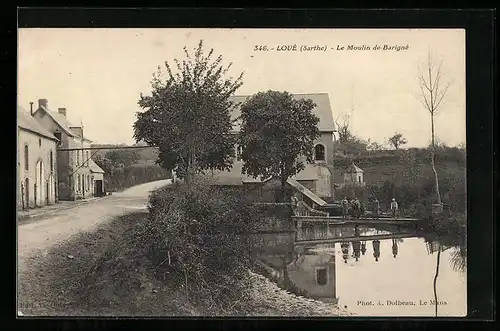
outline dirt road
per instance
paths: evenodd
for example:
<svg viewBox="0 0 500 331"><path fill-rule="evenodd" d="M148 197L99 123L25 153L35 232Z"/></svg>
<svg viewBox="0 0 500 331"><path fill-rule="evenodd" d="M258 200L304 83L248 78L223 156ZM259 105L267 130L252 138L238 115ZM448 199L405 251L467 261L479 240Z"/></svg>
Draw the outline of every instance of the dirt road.
<svg viewBox="0 0 500 331"><path fill-rule="evenodd" d="M68 239L73 235L82 231L89 231L94 229L99 225L109 221L115 217L131 212L147 208L147 201L150 192L160 187L170 184L172 180L160 180L135 186L124 191L102 199L92 201L86 204L76 206L73 208L54 213L39 219L35 219L28 224L18 224L18 272L22 271L25 258L36 252L45 252L51 247Z"/></svg>

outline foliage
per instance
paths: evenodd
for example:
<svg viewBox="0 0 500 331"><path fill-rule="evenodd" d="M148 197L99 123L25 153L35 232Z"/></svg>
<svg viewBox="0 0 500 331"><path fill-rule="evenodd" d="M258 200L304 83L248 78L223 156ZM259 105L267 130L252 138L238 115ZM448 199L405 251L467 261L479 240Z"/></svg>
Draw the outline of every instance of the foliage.
<svg viewBox="0 0 500 331"><path fill-rule="evenodd" d="M143 240L152 243L148 255L155 267L157 278L161 280L164 274L169 274L170 283L186 290L187 299L191 301L204 300L205 306L212 307L216 311L224 310L228 307L242 304L249 293L248 275L247 271L251 264L252 237L247 233L253 231L256 223L254 207L249 204L244 194L227 194L223 191L207 185L199 181L193 181L188 185L177 185L172 188L166 188L151 195L149 208L150 217L144 225Z"/></svg>
<svg viewBox="0 0 500 331"><path fill-rule="evenodd" d="M393 196L397 200L402 213L408 216L419 217L425 217L429 215L433 201L432 196L434 189L434 180L431 169L427 165L431 156L430 150L423 148L412 148L405 150L400 150L392 154L387 151L380 152L376 154L357 157L352 160L365 171L365 177L366 187L349 188L349 187L336 189L337 200L345 196L350 197L354 194L367 204L374 196L380 200L382 210L388 208L390 200ZM465 161L465 150L455 147L444 147L436 150L436 165L440 178L443 201L453 214L464 213L466 209L466 184ZM337 167L349 164L344 160L335 161ZM379 183L373 179L382 179Z"/></svg>
<svg viewBox="0 0 500 331"><path fill-rule="evenodd" d="M380 144L374 141L372 141L369 139L366 141L367 143L366 149L369 151L375 152L378 151L383 151L385 148L383 144Z"/></svg>
<svg viewBox="0 0 500 331"><path fill-rule="evenodd" d="M304 161L313 163L314 149L314 141L319 135L318 124L319 118L310 111L316 106L311 100L296 99L288 92L267 91L258 93L254 95L241 105L241 112L242 126L240 136L240 142L242 146L243 172L255 177L277 177L281 179L283 190L287 179L305 168Z"/></svg>
<svg viewBox="0 0 500 331"><path fill-rule="evenodd" d="M178 72L174 73L169 63L165 62L167 77L163 82L161 78L162 73L160 66L157 73L153 75L152 88L152 94L148 96L141 95L138 105L146 111L137 113L137 119L134 125L134 138L138 141L143 141L149 145L159 147L158 163L167 170L174 170L179 178L184 178L187 182L198 172L209 169L227 169L231 167L234 150L234 143L229 133L232 127L230 115L230 110L233 105L229 98L241 85L242 74L235 79L225 77L231 66L231 62L226 68L222 63L222 57L212 60L213 48L206 56L203 51L203 43L201 40L193 55L184 46L185 59L181 61L173 59Z"/></svg>
<svg viewBox="0 0 500 331"><path fill-rule="evenodd" d="M390 144L397 150L403 145L407 143L407 139L403 137L404 136L400 133L396 133L388 139L389 144Z"/></svg>
<svg viewBox="0 0 500 331"><path fill-rule="evenodd" d="M104 186L107 191L118 191L136 185L152 181L169 178L172 177L170 173L157 165L143 164L137 164L140 162L139 155L136 151L126 150L112 150L103 154L95 155L93 158L94 162L105 171L104 176Z"/></svg>

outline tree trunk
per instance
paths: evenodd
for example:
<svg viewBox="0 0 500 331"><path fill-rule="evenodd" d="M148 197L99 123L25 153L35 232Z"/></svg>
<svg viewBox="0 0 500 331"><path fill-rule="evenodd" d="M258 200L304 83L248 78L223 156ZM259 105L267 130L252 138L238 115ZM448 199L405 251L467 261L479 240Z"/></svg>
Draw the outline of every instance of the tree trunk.
<svg viewBox="0 0 500 331"><path fill-rule="evenodd" d="M439 273L440 258L441 252L441 247L442 246L438 245L438 250L437 257L436 268L433 285L434 294L435 308L435 315L437 318L438 310L437 291L437 280Z"/></svg>
<svg viewBox="0 0 500 331"><path fill-rule="evenodd" d="M287 202L286 186L286 182L287 178L285 174L282 174L281 177L281 194L282 200L283 202Z"/></svg>
<svg viewBox="0 0 500 331"><path fill-rule="evenodd" d="M431 164L432 168L435 178L435 186L437 198L437 202L440 206L442 204L441 199L441 197L439 187L439 181L438 176L435 165L435 143L434 122L434 117L432 113L431 115L431 146L432 144L431 153Z"/></svg>

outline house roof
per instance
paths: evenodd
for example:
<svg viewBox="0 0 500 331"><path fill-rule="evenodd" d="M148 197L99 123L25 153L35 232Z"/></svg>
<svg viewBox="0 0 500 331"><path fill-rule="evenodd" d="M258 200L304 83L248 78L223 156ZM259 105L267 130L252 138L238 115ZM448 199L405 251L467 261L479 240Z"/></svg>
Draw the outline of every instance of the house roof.
<svg viewBox="0 0 500 331"><path fill-rule="evenodd" d="M41 109L53 119L69 137L78 137L86 140L90 142L92 141L85 137L81 137L71 128L76 128L65 116L57 112L51 110L42 105L38 108L37 112Z"/></svg>
<svg viewBox="0 0 500 331"><path fill-rule="evenodd" d="M43 125L34 118L22 107L18 106L17 113L17 124L19 128L29 131L49 139L57 141L59 140L56 137L46 129L43 126Z"/></svg>
<svg viewBox="0 0 500 331"><path fill-rule="evenodd" d="M308 94L291 94L296 100L301 99L310 99L317 105L312 111L319 119L318 127L320 132L331 132L335 131L334 123L328 93L312 93ZM230 97L230 100L236 104L231 113L231 119L233 122L233 131L240 131L240 124L238 120L241 115L241 111L240 107L242 103L246 100L252 96L249 95L239 95Z"/></svg>
<svg viewBox="0 0 500 331"><path fill-rule="evenodd" d="M364 171L353 163L347 168L346 172L351 173L360 173L358 172L364 173Z"/></svg>
<svg viewBox="0 0 500 331"><path fill-rule="evenodd" d="M89 162L90 170L91 172L96 173L105 173L105 171L101 168L91 159Z"/></svg>

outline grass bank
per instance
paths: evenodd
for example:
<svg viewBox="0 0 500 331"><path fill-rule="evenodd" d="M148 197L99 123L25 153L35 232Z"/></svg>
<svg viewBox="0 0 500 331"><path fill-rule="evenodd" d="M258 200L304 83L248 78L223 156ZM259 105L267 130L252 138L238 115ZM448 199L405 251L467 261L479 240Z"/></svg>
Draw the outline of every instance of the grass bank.
<svg viewBox="0 0 500 331"><path fill-rule="evenodd" d="M26 315L91 315L114 315L121 316L140 315L144 316L155 315L202 315L204 311L199 311L184 301L183 295L168 287L162 286L155 281L152 265L145 256L141 256L146 244L136 237L139 224L147 218L146 213L135 213L120 217L92 232L83 233L73 237L68 241L49 250L46 255L37 255L30 257L26 264L29 268L19 278L19 310Z"/></svg>
<svg viewBox="0 0 500 331"><path fill-rule="evenodd" d="M251 286L251 295L243 302L232 301L232 307L221 307L217 312L212 305L204 305L207 300L186 301L185 290L176 280L169 281L169 274L165 274L163 279L159 280L153 263L146 254L148 243L142 240L140 233L143 225L147 220L148 213L135 213L120 217L94 231L76 235L66 242L53 248L44 255L39 254L31 257L26 261L27 269L19 278L18 310L26 316L201 316L213 315L264 316L336 316L342 313L335 307L294 296L281 289L261 276L250 273Z"/></svg>

